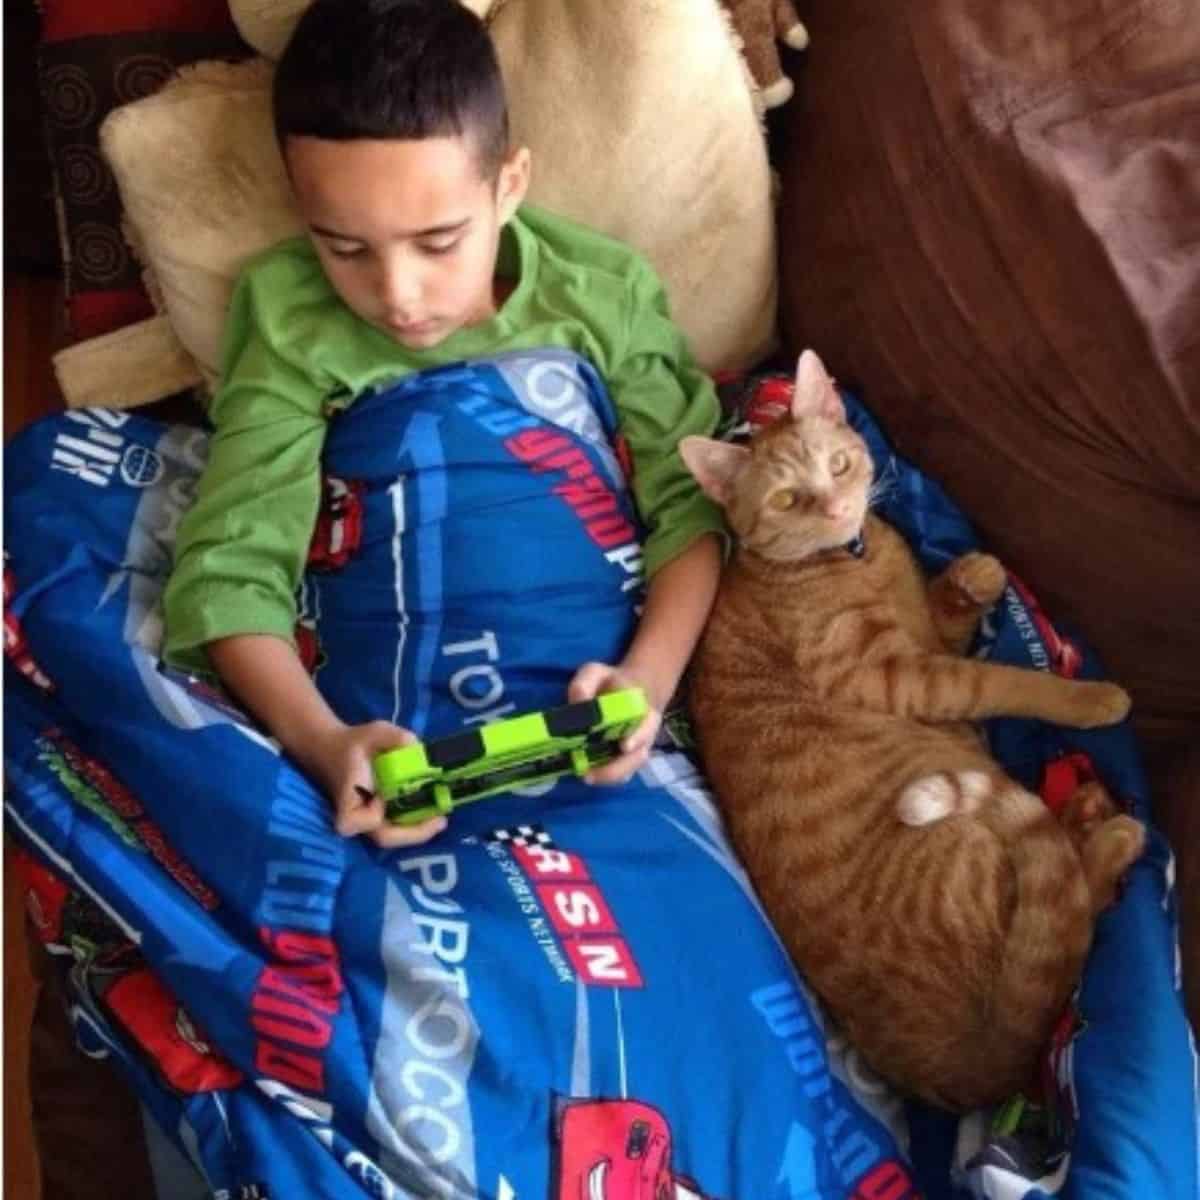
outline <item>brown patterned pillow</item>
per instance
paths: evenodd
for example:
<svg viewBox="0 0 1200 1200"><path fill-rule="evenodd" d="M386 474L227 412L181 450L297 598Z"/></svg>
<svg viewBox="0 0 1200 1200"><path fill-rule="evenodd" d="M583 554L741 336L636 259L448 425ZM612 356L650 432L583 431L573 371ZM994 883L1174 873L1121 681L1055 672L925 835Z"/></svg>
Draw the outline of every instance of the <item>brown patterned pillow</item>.
<svg viewBox="0 0 1200 1200"><path fill-rule="evenodd" d="M183 65L200 59L242 57L250 53L233 26L225 0L42 0L42 40L39 56L41 91L57 197L70 327L76 338L97 336L150 315L152 308L142 285L140 269L127 245L121 229L122 209L115 182L97 147L100 122L116 107L153 93Z"/></svg>

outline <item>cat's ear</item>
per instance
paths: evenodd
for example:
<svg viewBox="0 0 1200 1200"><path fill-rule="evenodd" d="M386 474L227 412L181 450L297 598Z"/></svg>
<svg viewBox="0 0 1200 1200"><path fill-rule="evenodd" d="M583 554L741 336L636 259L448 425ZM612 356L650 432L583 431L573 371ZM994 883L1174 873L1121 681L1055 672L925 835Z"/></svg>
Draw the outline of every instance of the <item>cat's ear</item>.
<svg viewBox="0 0 1200 1200"><path fill-rule="evenodd" d="M833 379L829 376L817 354L807 348L800 356L797 367L791 409L792 418L797 421L810 416L818 416L840 423L845 422L845 409Z"/></svg>
<svg viewBox="0 0 1200 1200"><path fill-rule="evenodd" d="M737 475L751 456L748 448L694 435L685 437L679 443L680 456L704 492L721 506L727 505L732 496Z"/></svg>

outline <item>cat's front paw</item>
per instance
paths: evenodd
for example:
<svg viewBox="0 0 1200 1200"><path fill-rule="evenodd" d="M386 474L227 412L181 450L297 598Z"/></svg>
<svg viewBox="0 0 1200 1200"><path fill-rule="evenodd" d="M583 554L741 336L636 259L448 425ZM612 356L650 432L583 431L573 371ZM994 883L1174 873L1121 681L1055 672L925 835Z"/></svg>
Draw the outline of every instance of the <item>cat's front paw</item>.
<svg viewBox="0 0 1200 1200"><path fill-rule="evenodd" d="M1131 709L1131 698L1124 689L1115 684L1104 682L1080 682L1072 684L1071 711L1070 725L1084 729L1114 725L1125 719Z"/></svg>
<svg viewBox="0 0 1200 1200"><path fill-rule="evenodd" d="M971 552L954 561L948 569L948 576L956 594L955 599L963 610L976 609L982 611L992 606L1003 593L1007 580L1006 573L1001 563L993 555L977 552Z"/></svg>

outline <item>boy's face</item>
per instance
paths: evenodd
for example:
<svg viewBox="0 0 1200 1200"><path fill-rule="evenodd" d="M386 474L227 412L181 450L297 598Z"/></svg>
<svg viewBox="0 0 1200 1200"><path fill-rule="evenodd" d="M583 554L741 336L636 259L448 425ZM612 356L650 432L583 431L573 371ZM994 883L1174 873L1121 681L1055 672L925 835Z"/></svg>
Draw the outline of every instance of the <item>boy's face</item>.
<svg viewBox="0 0 1200 1200"><path fill-rule="evenodd" d="M524 148L511 153L495 178L484 177L475 145L470 136L403 140L331 140L294 136L287 139L285 158L299 208L330 284L351 310L410 350L432 348L459 329L488 319L496 310L494 274L501 227L515 211L528 187L529 153Z"/></svg>

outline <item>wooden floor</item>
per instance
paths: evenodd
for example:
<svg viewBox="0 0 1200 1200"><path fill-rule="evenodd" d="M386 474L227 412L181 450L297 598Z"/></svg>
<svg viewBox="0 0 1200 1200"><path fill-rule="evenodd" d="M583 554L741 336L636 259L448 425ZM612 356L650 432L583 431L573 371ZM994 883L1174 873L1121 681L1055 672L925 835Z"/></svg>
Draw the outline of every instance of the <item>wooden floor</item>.
<svg viewBox="0 0 1200 1200"><path fill-rule="evenodd" d="M41 1195L40 1178L31 1125L28 1086L29 1032L36 990L26 947L22 897L15 875L6 870L4 882L4 1031L3 1196L8 1200L37 1200ZM6 276L4 286L4 436L6 440L36 417L61 406L50 363L50 354L62 343L61 288L56 280Z"/></svg>

